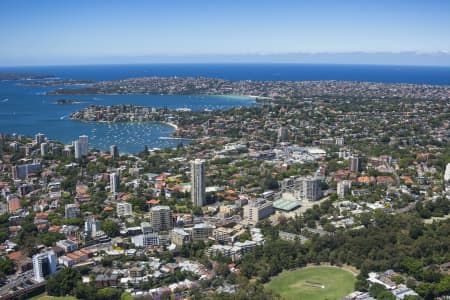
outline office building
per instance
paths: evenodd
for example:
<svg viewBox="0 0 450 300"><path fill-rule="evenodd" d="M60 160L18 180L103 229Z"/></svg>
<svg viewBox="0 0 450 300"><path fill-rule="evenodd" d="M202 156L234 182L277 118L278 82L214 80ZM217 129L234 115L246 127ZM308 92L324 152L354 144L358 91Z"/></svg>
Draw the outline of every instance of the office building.
<svg viewBox="0 0 450 300"><path fill-rule="evenodd" d="M110 153L113 159L115 159L119 157L119 153L118 148L116 145L111 145L110 148Z"/></svg>
<svg viewBox="0 0 450 300"><path fill-rule="evenodd" d="M119 186L119 175L116 173L111 173L110 176L110 192L114 194L118 192Z"/></svg>
<svg viewBox="0 0 450 300"><path fill-rule="evenodd" d="M205 161L197 159L191 162L191 195L192 201L194 206L202 206L206 204L205 189Z"/></svg>
<svg viewBox="0 0 450 300"><path fill-rule="evenodd" d="M352 172L359 172L361 168L360 162L360 158L358 154L353 154L349 159L349 164L351 173Z"/></svg>
<svg viewBox="0 0 450 300"><path fill-rule="evenodd" d="M254 223L256 223L274 213L274 209L273 204L271 201L267 201L263 199L259 199L261 200L253 201L249 201L248 204L243 207L243 218L248 221Z"/></svg>
<svg viewBox="0 0 450 300"><path fill-rule="evenodd" d="M172 229L173 227L172 213L169 206L165 206L157 205L159 206L155 206L150 209L150 224L154 231L158 232L161 231L168 231Z"/></svg>
<svg viewBox="0 0 450 300"><path fill-rule="evenodd" d="M43 253L37 254L32 257L34 279L38 282L43 282L46 276L50 275L55 273L57 269L57 260L56 255L54 251L48 251Z"/></svg>
<svg viewBox="0 0 450 300"><path fill-rule="evenodd" d="M69 218L67 219L74 218L78 218L80 215L80 209L78 205L74 204L66 204L65 207L65 218Z"/></svg>
<svg viewBox="0 0 450 300"><path fill-rule="evenodd" d="M116 210L117 208L117 214L119 217L124 216L132 216L132 207L131 203L123 202L118 202L117 205Z"/></svg>

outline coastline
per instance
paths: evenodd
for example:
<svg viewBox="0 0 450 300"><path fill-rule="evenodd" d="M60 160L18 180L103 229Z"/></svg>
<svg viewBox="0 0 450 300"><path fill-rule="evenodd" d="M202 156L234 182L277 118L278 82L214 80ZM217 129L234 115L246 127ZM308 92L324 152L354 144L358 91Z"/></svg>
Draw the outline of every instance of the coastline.
<svg viewBox="0 0 450 300"><path fill-rule="evenodd" d="M160 121L159 123L165 124L170 126L174 128L176 130L178 130L179 127L175 124L170 122L168 122Z"/></svg>

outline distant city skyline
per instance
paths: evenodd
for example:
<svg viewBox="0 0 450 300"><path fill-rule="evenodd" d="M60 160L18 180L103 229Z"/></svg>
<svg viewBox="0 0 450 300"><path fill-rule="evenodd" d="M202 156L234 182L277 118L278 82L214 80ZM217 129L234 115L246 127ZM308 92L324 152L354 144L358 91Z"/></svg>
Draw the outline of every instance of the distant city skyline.
<svg viewBox="0 0 450 300"><path fill-rule="evenodd" d="M447 32L450 27L450 2L441 0L421 1L410 0L346 1L319 0L315 1L278 1L256 0L225 2L198 0L144 1L140 0L124 1L86 1L58 1L44 0L40 1L6 0L0 2L0 66L26 65L156 63L262 62L333 63L421 65L450 65L450 37Z"/></svg>

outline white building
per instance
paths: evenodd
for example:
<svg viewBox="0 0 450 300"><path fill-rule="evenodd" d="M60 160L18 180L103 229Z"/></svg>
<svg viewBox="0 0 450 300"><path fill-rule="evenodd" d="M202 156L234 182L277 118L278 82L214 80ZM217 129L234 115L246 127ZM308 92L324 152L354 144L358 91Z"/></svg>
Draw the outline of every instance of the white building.
<svg viewBox="0 0 450 300"><path fill-rule="evenodd" d="M450 181L450 164L449 162L446 166L444 177L445 182L446 181Z"/></svg>
<svg viewBox="0 0 450 300"><path fill-rule="evenodd" d="M48 251L43 253L37 254L32 257L34 279L38 282L44 281L46 276L50 275L55 273L57 268L57 259L56 255L54 251Z"/></svg>
<svg viewBox="0 0 450 300"><path fill-rule="evenodd" d="M61 247L63 250L64 248L65 253L69 253L74 251L78 249L78 243L75 242L71 240L65 239L67 240L61 240L56 242L56 246Z"/></svg>
<svg viewBox="0 0 450 300"><path fill-rule="evenodd" d="M39 133L35 135L35 140L36 144L40 144L44 142L45 140L45 135L41 133Z"/></svg>
<svg viewBox="0 0 450 300"><path fill-rule="evenodd" d="M132 243L137 247L140 247L145 248L151 246L157 246L161 245L161 241L159 237L158 233L152 233L148 232L140 235L134 236L131 239Z"/></svg>
<svg viewBox="0 0 450 300"><path fill-rule="evenodd" d="M49 149L49 145L48 144L44 142L45 143L41 143L40 146L41 157L42 156L43 156L47 154L48 154Z"/></svg>
<svg viewBox="0 0 450 300"><path fill-rule="evenodd" d="M345 195L349 193L351 186L351 181L347 180L345 180L337 183L337 193L338 197L342 199Z"/></svg>
<svg viewBox="0 0 450 300"><path fill-rule="evenodd" d="M116 173L111 173L110 176L110 189L111 193L116 194L118 190L119 186L119 175Z"/></svg>
<svg viewBox="0 0 450 300"><path fill-rule="evenodd" d="M78 140L75 140L74 142L73 140L74 154L75 159L81 159L82 155L81 146Z"/></svg>
<svg viewBox="0 0 450 300"><path fill-rule="evenodd" d="M206 204L205 189L205 161L197 159L191 162L191 196L194 206L202 206Z"/></svg>
<svg viewBox="0 0 450 300"><path fill-rule="evenodd" d="M117 204L117 214L119 217L122 216L132 216L132 206L130 203L124 202L120 202L118 203Z"/></svg>
<svg viewBox="0 0 450 300"><path fill-rule="evenodd" d="M101 222L97 220L94 218L89 218L89 219L85 221L85 226L84 230L87 236L94 237L96 236L97 232L101 231Z"/></svg>

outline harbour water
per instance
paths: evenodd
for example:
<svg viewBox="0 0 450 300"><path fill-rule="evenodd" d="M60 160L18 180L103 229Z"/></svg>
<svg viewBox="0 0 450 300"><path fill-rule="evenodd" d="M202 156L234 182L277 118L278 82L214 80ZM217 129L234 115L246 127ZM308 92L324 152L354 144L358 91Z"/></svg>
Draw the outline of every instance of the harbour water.
<svg viewBox="0 0 450 300"><path fill-rule="evenodd" d="M68 143L85 133L90 139L90 146L104 150L108 149L110 145L117 144L121 152L135 153L142 150L146 145L150 148L174 147L185 140L171 139L170 136L174 129L167 124L155 123L130 123L112 124L79 122L70 120L68 116L73 112L92 104L102 105L131 104L163 108L188 108L194 110L204 110L225 109L234 107L254 105L254 99L243 97L208 96L129 95L107 95L73 96L66 98L82 102L78 104L66 105L58 105L54 102L63 96L46 96L44 93L57 87L41 87L19 86L13 81L0 81L0 133L14 133L32 136L40 131L53 139ZM450 84L450 68L429 67L364 66L332 65L259 64L223 65L208 64L200 65L182 64L184 65L119 65L85 66L31 67L0 68L0 72L26 72L51 74L63 79L88 79L97 81L146 76L196 76L213 77L234 80L346 80L403 83L437 84Z"/></svg>

